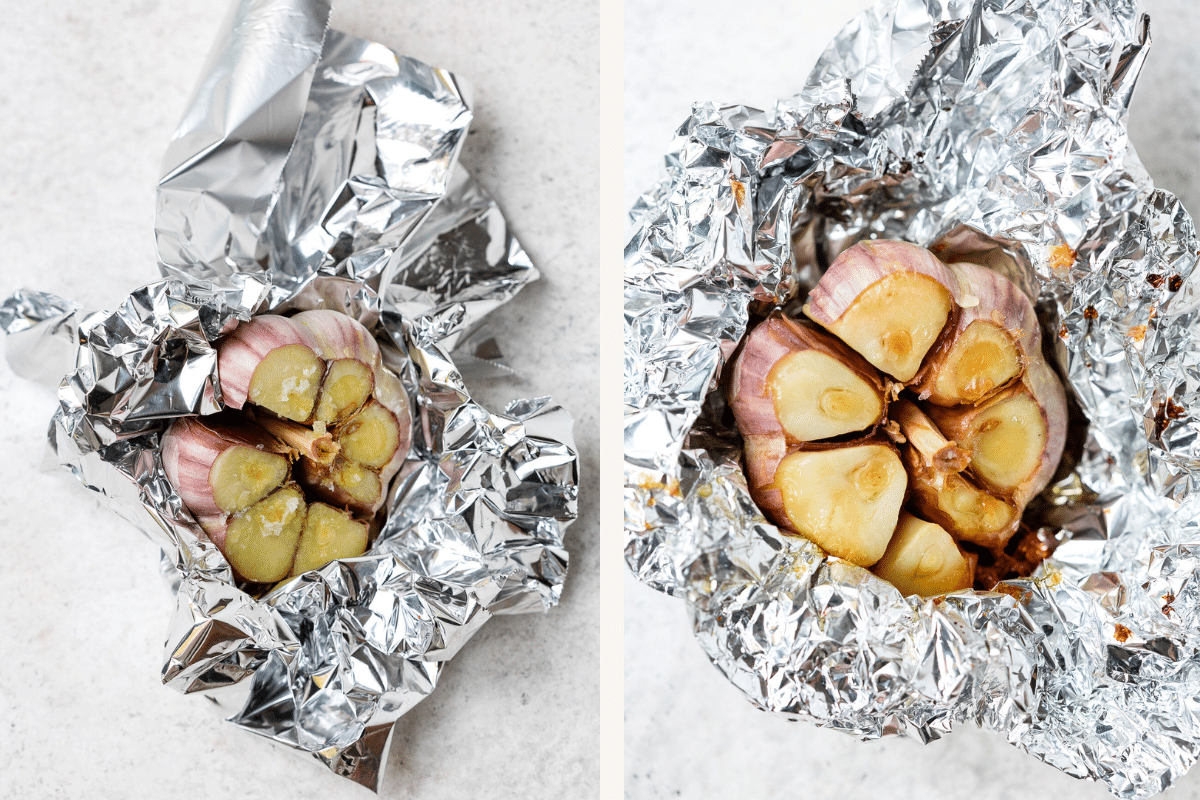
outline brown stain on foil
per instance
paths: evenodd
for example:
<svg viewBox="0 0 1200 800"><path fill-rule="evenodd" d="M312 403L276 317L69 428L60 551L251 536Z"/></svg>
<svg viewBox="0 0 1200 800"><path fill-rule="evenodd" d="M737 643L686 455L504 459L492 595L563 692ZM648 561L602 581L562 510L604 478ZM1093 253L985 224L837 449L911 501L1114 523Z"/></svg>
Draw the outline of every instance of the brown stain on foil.
<svg viewBox="0 0 1200 800"><path fill-rule="evenodd" d="M1139 347L1143 344L1147 330L1147 325L1141 324L1130 328L1129 335Z"/></svg>
<svg viewBox="0 0 1200 800"><path fill-rule="evenodd" d="M1114 637L1118 642L1123 643L1127 641L1131 634L1130 629L1120 624L1115 624Z"/></svg>
<svg viewBox="0 0 1200 800"><path fill-rule="evenodd" d="M1165 602L1161 610L1164 615L1169 617L1174 610L1172 605L1176 598L1172 593L1167 593L1160 598Z"/></svg>
<svg viewBox="0 0 1200 800"><path fill-rule="evenodd" d="M670 496L677 497L681 497L679 481L673 478L667 483L647 478L638 482L638 488L648 491L666 491Z"/></svg>
<svg viewBox="0 0 1200 800"><path fill-rule="evenodd" d="M1064 273L1074 265L1077 257L1076 251L1073 250L1065 244L1060 244L1050 249L1049 266L1056 274Z"/></svg>
<svg viewBox="0 0 1200 800"><path fill-rule="evenodd" d="M1026 604L1033 594L1028 590L1004 583L1000 583L993 587L992 591L997 593L1006 595L1015 599L1019 604Z"/></svg>
<svg viewBox="0 0 1200 800"><path fill-rule="evenodd" d="M1172 275L1168 282L1168 287L1170 291L1175 292L1182 288L1183 280L1179 275Z"/></svg>
<svg viewBox="0 0 1200 800"><path fill-rule="evenodd" d="M1061 573L1057 572L1053 572L1045 577L1041 582L1041 585L1048 588L1054 588L1062 584L1064 579Z"/></svg>
<svg viewBox="0 0 1200 800"><path fill-rule="evenodd" d="M1164 275L1151 273L1147 275L1146 279L1149 284L1156 289L1161 287L1165 280Z"/></svg>
<svg viewBox="0 0 1200 800"><path fill-rule="evenodd" d="M746 194L745 184L732 177L730 179L731 186L733 190L735 202L739 207L745 204Z"/></svg>
<svg viewBox="0 0 1200 800"><path fill-rule="evenodd" d="M1187 417L1187 412L1185 408L1174 401L1173 398L1168 398L1165 402L1159 405L1156 411L1154 419L1155 423L1155 433L1156 437L1161 437L1172 421Z"/></svg>

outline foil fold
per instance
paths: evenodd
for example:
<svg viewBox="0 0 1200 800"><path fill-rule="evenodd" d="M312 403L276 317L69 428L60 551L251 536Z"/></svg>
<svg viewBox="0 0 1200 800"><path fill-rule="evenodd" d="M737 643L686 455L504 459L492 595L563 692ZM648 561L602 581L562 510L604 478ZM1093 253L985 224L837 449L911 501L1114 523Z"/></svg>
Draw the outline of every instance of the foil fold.
<svg viewBox="0 0 1200 800"><path fill-rule="evenodd" d="M55 459L162 548L164 573L176 598L161 669L164 684L211 699L231 723L312 756L327 768L377 791L384 777L392 723L434 690L442 668L492 615L549 610L560 598L569 560L562 537L577 511L577 461L570 414L547 397L515 401L499 413L475 403L455 362L456 352L479 364L499 365L498 346L481 321L539 275L495 204L456 162L472 113L456 77L371 42L328 29L329 5L321 0L242 0L234 4L163 162L156 222L161 278L134 291L114 312L86 311L68 300L24 289L0 305L8 359L16 373L59 387L49 440ZM206 539L166 478L159 456L160 437L175 417L218 412L223 406L214 344L257 313L329 307L352 315L374 331L388 366L401 377L415 413L414 445L388 497L386 524L368 553L302 575L256 599L238 588L224 556Z"/></svg>
<svg viewBox="0 0 1200 800"><path fill-rule="evenodd" d="M927 742L973 722L1071 775L1101 782L1118 797L1149 797L1174 783L1200 756L1196 622L1200 606L1200 519L1193 489L1198 464L1195 269L1200 252L1190 215L1171 194L1154 188L1128 138L1124 118L1149 46L1149 19L1133 1L883 0L841 30L798 93L767 110L699 102L678 130L664 160L666 176L633 207L625 255L625 561L642 582L686 601L696 637L715 666L759 708L867 739L904 734ZM933 599L903 598L893 586L768 523L749 496L719 385L722 368L761 308L796 304L840 251L868 237L903 239L999 269L1034 297L1058 368L1076 405L1066 463L1041 501L1059 547L1031 578Z"/></svg>

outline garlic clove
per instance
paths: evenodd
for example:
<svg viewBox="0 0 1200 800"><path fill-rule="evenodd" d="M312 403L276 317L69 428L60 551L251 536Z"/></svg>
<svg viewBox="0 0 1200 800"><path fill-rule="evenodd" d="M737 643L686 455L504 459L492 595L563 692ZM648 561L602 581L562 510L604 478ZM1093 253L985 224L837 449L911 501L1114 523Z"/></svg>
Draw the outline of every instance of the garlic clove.
<svg viewBox="0 0 1200 800"><path fill-rule="evenodd" d="M366 363L355 359L343 358L330 361L321 389L320 397L315 414L315 419L328 425L337 424L343 422L367 402L375 388L374 374Z"/></svg>
<svg viewBox="0 0 1200 800"><path fill-rule="evenodd" d="M221 419L206 423L199 418L189 417L176 420L162 437L161 456L165 473L188 509L196 516L218 517L233 510L240 510L283 483L283 477L273 484L271 476L281 471L286 472L286 459L277 454L286 451L275 440L261 432L247 426L234 423L223 415ZM250 469L244 477L236 477L232 468L242 464ZM253 451L262 455L256 457L245 451ZM226 455L231 450L237 454Z"/></svg>
<svg viewBox="0 0 1200 800"><path fill-rule="evenodd" d="M961 309L953 327L931 354L912 386L921 398L938 405L977 404L1021 376L1027 361L1041 357L1041 335L1034 308L1026 295L1013 283L991 269L968 263L950 265L958 280L956 301Z"/></svg>
<svg viewBox="0 0 1200 800"><path fill-rule="evenodd" d="M1009 497L1022 508L1049 483L1061 458L1065 446L1067 419L1065 393L1055 374L1042 360L1030 360L1020 382L978 406L930 407L928 411L940 429L971 452L970 470L985 485L996 492Z"/></svg>
<svg viewBox="0 0 1200 800"><path fill-rule="evenodd" d="M296 576L311 570L319 569L334 560L361 556L365 552L368 541L368 527L364 522L355 519L348 513L322 503L313 503L308 509L303 531L300 536L290 575Z"/></svg>
<svg viewBox="0 0 1200 800"><path fill-rule="evenodd" d="M901 382L907 382L917 374L926 355L938 339L954 311L953 295L957 289L957 280L951 271L924 248L899 241L865 241L855 245L838 256L810 294L803 310L806 315L835 335L877 368Z"/></svg>
<svg viewBox="0 0 1200 800"><path fill-rule="evenodd" d="M905 595L933 596L970 588L973 581L974 565L942 527L903 512L895 533L884 554L871 570L876 575L890 582Z"/></svg>
<svg viewBox="0 0 1200 800"><path fill-rule="evenodd" d="M337 506L349 508L359 513L372 514L380 507L383 499L383 486L378 472L343 457L338 457L331 464L321 465L309 459L301 459L299 481L322 499Z"/></svg>
<svg viewBox="0 0 1200 800"><path fill-rule="evenodd" d="M336 441L347 458L372 468L381 468L390 462L400 446L400 427L395 415L378 403L370 403L365 406L336 432Z"/></svg>
<svg viewBox="0 0 1200 800"><path fill-rule="evenodd" d="M1002 548L1015 533L1020 523L1020 509L1011 502L983 491L969 479L960 474L948 474L934 475L923 471L912 462L912 450L904 452L905 464L909 467L912 504L919 513L946 529L958 540L968 541L990 548Z"/></svg>
<svg viewBox="0 0 1200 800"><path fill-rule="evenodd" d="M221 342L218 348L218 371L225 405L239 410L249 401L288 419L303 423L310 417L324 372L324 364L316 352L318 344L308 329L281 316L261 315L241 324Z"/></svg>
<svg viewBox="0 0 1200 800"><path fill-rule="evenodd" d="M271 492L284 483L288 475L288 460L279 454L259 450L245 445L235 445L223 451L212 463L208 479L214 501L221 511L228 513L242 511L266 497Z"/></svg>
<svg viewBox="0 0 1200 800"><path fill-rule="evenodd" d="M792 453L781 459L772 484L780 492L783 510L790 527L834 555L861 566L870 566L882 556L896 525L907 482L903 466L894 449L884 444L871 444Z"/></svg>
<svg viewBox="0 0 1200 800"><path fill-rule="evenodd" d="M303 492L293 484L282 488L230 519L222 549L234 570L245 579L252 582L275 582L289 575L304 524L307 510Z"/></svg>
<svg viewBox="0 0 1200 800"><path fill-rule="evenodd" d="M870 366L843 344L820 330L790 319L777 312L750 334L734 366L730 395L730 404L741 432L752 435L784 435L792 442L816 441L870 429L883 417L886 398L884 384Z"/></svg>

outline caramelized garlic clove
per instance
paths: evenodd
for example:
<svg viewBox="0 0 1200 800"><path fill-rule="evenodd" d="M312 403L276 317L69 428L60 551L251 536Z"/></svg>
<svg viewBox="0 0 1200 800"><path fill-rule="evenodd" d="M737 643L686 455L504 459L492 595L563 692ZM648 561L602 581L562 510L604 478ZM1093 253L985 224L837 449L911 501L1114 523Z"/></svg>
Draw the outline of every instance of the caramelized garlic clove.
<svg viewBox="0 0 1200 800"><path fill-rule="evenodd" d="M792 320L777 312L751 332L733 368L729 400L740 430L747 435L782 435L794 442L809 442L867 430L877 424L883 415L885 404L885 386L873 369L855 353L831 336L810 325Z"/></svg>
<svg viewBox="0 0 1200 800"><path fill-rule="evenodd" d="M896 530L884 554L871 570L874 574L891 583L905 595L934 596L970 588L973 581L973 564L944 529L936 524L922 520L908 513L902 513Z"/></svg>
<svg viewBox="0 0 1200 800"><path fill-rule="evenodd" d="M865 241L855 245L838 256L810 294L803 310L806 315L835 335L877 368L901 382L911 381L920 369L926 355L941 335L954 310L953 295L958 284L952 272L924 248L899 241Z"/></svg>
<svg viewBox="0 0 1200 800"><path fill-rule="evenodd" d="M816 543L828 552L860 566L870 566L881 557L895 528L907 483L904 468L894 449L884 444L871 443L830 449L794 452L784 457L775 472L773 485L780 493L783 512L792 529Z"/></svg>

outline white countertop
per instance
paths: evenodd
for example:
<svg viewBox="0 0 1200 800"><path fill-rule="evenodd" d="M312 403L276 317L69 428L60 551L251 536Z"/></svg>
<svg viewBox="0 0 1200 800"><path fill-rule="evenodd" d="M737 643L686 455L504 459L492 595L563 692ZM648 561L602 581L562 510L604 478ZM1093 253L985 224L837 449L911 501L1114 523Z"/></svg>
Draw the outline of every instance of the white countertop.
<svg viewBox="0 0 1200 800"><path fill-rule="evenodd" d="M625 595L626 797L632 800L671 798L804 798L808 800L962 800L1099 799L1111 796L1102 787L1073 779L989 734L967 727L927 746L902 738L862 744L843 734L773 717L755 709L709 662L693 638L684 603L654 592L627 574ZM714 0L626 0L626 137L625 198L627 206L660 175L661 156L695 100L714 100L763 107L798 90L827 43L845 23L872 4L867 0L820 3L809 0L747 0L734 4ZM1190 0L1146 0L1154 42L1132 106L1131 137L1157 186L1177 192L1193 213L1200 213L1200 52L1200 7ZM1200 770L1194 770L1163 796L1177 800L1200 797ZM742 45L751 37L757 45L748 54Z"/></svg>
<svg viewBox="0 0 1200 800"><path fill-rule="evenodd" d="M573 562L560 607L544 615L494 618L448 666L435 693L398 724L383 798L594 797L598 781L596 660L598 649L596 352L599 324L589 305L601 283L596 267L615 246L602 240L591 205L600 174L585 154L600 144L594 117L599 57L594 10L572 3L484 0L457 3L345 0L335 3L334 26L455 72L474 88L475 118L462 160L496 198L544 277L497 314L500 338L510 363L525 377L473 388L495 409L512 398L551 394L573 413L581 458L580 519L566 535ZM38 472L55 394L19 379L0 362L0 448L0 663L0 798L365 798L371 794L300 756L222 722L206 701L160 686L161 649L174 604L157 571L157 548L102 506L64 471ZM0 298L23 286L61 294L92 308L112 308L136 287L154 280L154 188L162 155L228 5L224 0L58 0L7 5L0 31Z"/></svg>

